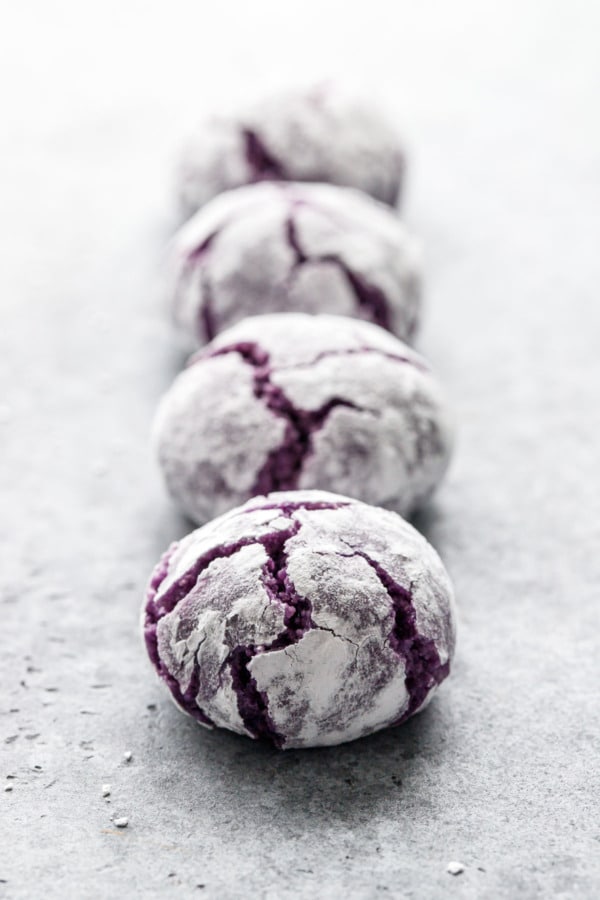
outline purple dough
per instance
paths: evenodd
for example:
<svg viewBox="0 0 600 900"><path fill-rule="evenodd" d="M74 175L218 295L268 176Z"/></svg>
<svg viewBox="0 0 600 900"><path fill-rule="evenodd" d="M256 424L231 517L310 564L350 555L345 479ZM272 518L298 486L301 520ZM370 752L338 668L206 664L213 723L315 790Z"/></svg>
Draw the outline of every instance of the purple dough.
<svg viewBox="0 0 600 900"><path fill-rule="evenodd" d="M281 311L338 314L372 321L410 342L417 327L420 302L420 250L396 215L375 200L352 189L319 184L268 183L234 190L211 202L180 230L173 243L169 289L171 293L175 320L182 330L200 345L247 315Z"/></svg>
<svg viewBox="0 0 600 900"><path fill-rule="evenodd" d="M402 721L424 708L441 682L447 677L455 646L455 621L451 583L439 558L427 541L398 515L340 496L312 490L257 497L174 543L155 569L148 589L144 612L144 634L149 657L179 706L206 727L219 726L255 738L266 738L279 748L340 744Z"/></svg>
<svg viewBox="0 0 600 900"><path fill-rule="evenodd" d="M451 451L451 428L446 407L438 385L422 358L387 332L370 323L334 316L310 316L292 313L248 318L225 332L195 356L164 397L156 417L154 433L158 457L169 492L184 511L200 524L258 494L272 491L317 488L347 494L370 503L386 506L405 514L426 498L442 477Z"/></svg>
<svg viewBox="0 0 600 900"><path fill-rule="evenodd" d="M229 189L266 180L303 181L322 182L357 188L387 204L394 205L398 201L404 173L404 154L396 131L369 99L355 98L339 88L329 85L306 90L281 91L230 113L214 115L202 122L184 147L177 173L177 190L183 215L188 217L212 198Z"/></svg>

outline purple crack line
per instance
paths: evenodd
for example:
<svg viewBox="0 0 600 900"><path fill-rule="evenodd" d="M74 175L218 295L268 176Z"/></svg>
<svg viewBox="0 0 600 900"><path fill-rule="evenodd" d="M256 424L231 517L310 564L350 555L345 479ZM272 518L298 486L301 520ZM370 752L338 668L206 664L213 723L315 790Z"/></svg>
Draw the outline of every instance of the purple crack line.
<svg viewBox="0 0 600 900"><path fill-rule="evenodd" d="M293 215L293 210L298 206L298 202L292 202L292 208L285 222L285 234L286 240L290 248L293 252L295 256L295 268L309 261L309 257L304 252L299 242L299 238L297 230L297 224Z"/></svg>
<svg viewBox="0 0 600 900"><path fill-rule="evenodd" d="M160 677L165 681L179 705L191 715L203 724L214 727L214 723L210 719L195 702L195 694L191 693L199 676L196 660L191 680L186 691L182 692L179 683L163 663L158 651L157 628L158 621L165 615L171 612L175 607L194 587L200 575L214 559L229 557L245 546L256 543L255 539L247 538L224 547L215 547L200 556L189 570L169 587L157 601L157 593L168 572L169 561L178 547L178 543L173 544L160 560L151 577L146 599L144 629L144 638L148 654Z"/></svg>
<svg viewBox="0 0 600 900"><path fill-rule="evenodd" d="M214 314L212 285L210 281L206 267L205 266L202 270L203 301L199 311L199 325L203 332L204 339L209 343L215 336L217 331Z"/></svg>
<svg viewBox="0 0 600 900"><path fill-rule="evenodd" d="M281 389L268 380L256 395L265 399L267 407L274 413L287 421L283 442L280 446L269 453L263 466L257 474L252 490L252 494L263 494L278 490L296 490L306 460L313 451L313 435L322 428L333 410L341 407L358 411L366 411L355 404L342 398L334 397L317 410L310 412L295 408Z"/></svg>
<svg viewBox="0 0 600 900"><path fill-rule="evenodd" d="M263 139L255 129L249 127L242 129L245 156L253 181L271 180L290 181L289 177L282 162L266 147ZM405 161L404 154L398 151L396 161L398 172L398 183L391 185L389 191L383 192L382 201L392 207L398 204L401 194L401 183L404 177L405 167ZM314 182L330 180L324 173L321 179L313 173L308 181Z"/></svg>
<svg viewBox="0 0 600 900"><path fill-rule="evenodd" d="M319 263L328 262L337 265L348 282L353 292L358 304L367 314L370 320L389 331L391 327L389 304L384 291L369 282L349 267L338 255L330 254L310 258L305 252L300 244L297 226L293 214L294 205L286 221L285 234L286 240L296 257L293 271L307 262ZM318 211L323 212L317 204ZM412 325L409 330L412 334Z"/></svg>
<svg viewBox="0 0 600 900"><path fill-rule="evenodd" d="M157 639L157 624L160 618L173 610L192 590L203 571L215 560L230 557L245 546L262 544L269 557L263 569L263 584L270 601L284 604L284 630L269 644L258 647L254 645L239 646L230 651L222 667L229 666L233 688L237 695L239 713L246 728L255 738L268 738L279 748L284 740L277 732L269 716L267 692L260 692L247 666L256 654L284 648L300 640L307 630L313 627L310 602L298 595L287 571L286 542L300 530L301 522L293 519L293 510L288 517L292 523L289 530L272 532L259 538L244 538L230 545L212 548L196 560L193 566L170 587L157 602L156 595L168 572L169 561L178 545L174 543L160 560L152 575L147 595L144 635L149 655L162 679L166 682L179 705L193 717L204 724L214 728L214 724L198 705L196 700L200 682L200 670L196 651L192 675L186 691L182 692L179 683L163 664L158 654Z"/></svg>
<svg viewBox="0 0 600 900"><path fill-rule="evenodd" d="M207 256L214 241L221 232L226 223L210 234L186 255L182 270L177 281L174 299L174 315L176 320L181 306L185 282L190 279L198 264L202 265L202 260ZM216 333L212 300L212 291L206 267L201 266L201 274L203 301L197 312L197 325L196 330L199 337L207 341L212 340Z"/></svg>
<svg viewBox="0 0 600 900"><path fill-rule="evenodd" d="M266 693L258 689L256 681L251 674L248 668L249 664L256 654L256 649L254 645L236 647L229 654L226 660L230 672L232 687L237 697L237 705L239 714L246 729L253 737L258 739L262 738L270 740L277 746L282 746L283 738L277 731L268 711L268 697Z"/></svg>
<svg viewBox="0 0 600 900"><path fill-rule="evenodd" d="M292 528L287 532L280 532L277 544L269 548L269 557L263 568L263 585L270 601L282 605L284 609L284 629L273 641L265 645L252 644L234 648L223 665L229 665L233 687L237 695L239 713L246 728L253 737L267 739L280 749L285 739L277 730L269 714L267 693L259 690L255 679L250 672L249 665L254 657L285 648L300 641L307 631L315 627L312 617L312 606L307 599L299 596L287 571L286 543L300 530L301 523L295 519Z"/></svg>
<svg viewBox="0 0 600 900"><path fill-rule="evenodd" d="M277 365L276 370L279 372L312 367L324 359L332 357L351 355L376 354L383 358L403 364L410 365L423 372L431 374L431 370L427 362L417 355L413 357L389 352L376 347L361 346L355 347L325 350L317 354L309 360L281 365ZM189 367L205 359L231 352L238 352L239 343L220 347L215 350L208 348L201 348L191 355L186 364Z"/></svg>
<svg viewBox="0 0 600 900"><path fill-rule="evenodd" d="M201 271L202 293L202 303L198 311L197 329L200 337L207 341L211 341L217 332L214 319L212 288L207 267L202 265ZM223 225L210 234L204 241L189 254L186 263L186 267L194 267L207 256L214 241L222 231Z"/></svg>
<svg viewBox="0 0 600 900"><path fill-rule="evenodd" d="M246 505L242 510L245 514L262 510L271 510L276 509L280 510L289 517L292 517L293 512L300 510L306 510L310 511L317 510L335 510L347 507L359 501L347 500L349 501L335 502L331 503L326 501L305 501L273 503L249 507Z"/></svg>
<svg viewBox="0 0 600 900"><path fill-rule="evenodd" d="M171 612L180 601L186 597L195 585L200 574L215 560L229 557L244 547L264 542L252 537L247 537L226 545L213 547L200 556L190 568L180 577L157 599L157 591L167 574L169 560L178 547L178 543L173 544L162 558L155 570L151 579L146 601L146 621L155 625L162 617Z"/></svg>
<svg viewBox="0 0 600 900"><path fill-rule="evenodd" d="M291 402L282 389L271 381L272 369L268 353L255 342L241 342L198 355L190 360L191 365L200 359L212 358L236 351L254 371L254 393L274 415L285 420L286 425L282 444L270 452L253 485L250 493L260 495L279 490L295 490L304 464L313 447L312 442L314 433L322 428L332 410L341 407L366 412L364 409L343 398L333 397L317 410L309 411L298 408Z"/></svg>
<svg viewBox="0 0 600 900"><path fill-rule="evenodd" d="M429 374L431 371L427 363L421 358L417 356L411 357L386 351L376 347L362 346L357 347L335 349L322 351L310 360L305 362L299 362L277 367L278 371L285 371L294 369L311 367L317 364L324 359L339 356L371 354L369 353L377 354L383 358L411 366L421 371Z"/></svg>
<svg viewBox="0 0 600 900"><path fill-rule="evenodd" d="M419 634L416 621L416 613L412 600L411 592L396 582L382 566L362 551L354 550L354 554L363 558L372 568L390 597L394 611L394 624L389 636L390 646L405 663L405 684L409 699L407 710L392 724L399 725L419 709L433 687L440 684L449 674L450 666L449 661L442 664L434 641Z"/></svg>
<svg viewBox="0 0 600 900"><path fill-rule="evenodd" d="M388 353L375 348L364 347L325 351L317 355L312 361L292 364L275 368L271 367L269 354L255 342L241 342L214 349L202 349L192 356L188 362L190 366L207 359L234 352L239 354L254 370L254 392L276 416L287 420L282 444L270 452L256 478L250 494L261 495L281 490L296 490L304 465L313 451L313 435L324 426L332 409L344 407L375 416L380 415L377 411L359 406L343 398L333 397L317 410L309 411L295 407L281 388L271 381L272 372L286 371L313 365L317 362L328 357L374 353L405 365L411 365L421 372L430 373L428 365L420 360ZM403 405L411 421L416 437L416 460L414 464L405 454L405 463L409 472L421 465L428 455L443 455L443 445L434 422L425 420L417 415L411 403L407 401Z"/></svg>
<svg viewBox="0 0 600 900"><path fill-rule="evenodd" d="M285 606L284 629L270 644L238 647L230 653L224 665L229 664L234 688L238 696L238 710L246 728L256 738L266 738L279 748L283 746L285 738L277 732L268 710L268 697L266 692L259 691L255 680L250 673L249 666L254 657L286 648L300 642L307 632L313 629L326 631L338 638L349 642L359 649L354 642L336 633L333 629L318 625L312 620L312 605L308 599L299 595L287 570L287 542L301 529L301 522L295 520L290 532L280 533L278 545L270 548L270 557L263 568L263 584L270 600Z"/></svg>
<svg viewBox="0 0 600 900"><path fill-rule="evenodd" d="M244 128L242 132L246 161L254 181L272 180L286 180L284 168L279 160L268 150L259 134L251 128Z"/></svg>
<svg viewBox="0 0 600 900"><path fill-rule="evenodd" d="M391 321L388 301L384 291L354 271L338 256L332 254L319 257L314 261L323 262L331 262L338 266L350 285L358 303L359 308L366 312L370 320L381 327L389 331L391 330Z"/></svg>

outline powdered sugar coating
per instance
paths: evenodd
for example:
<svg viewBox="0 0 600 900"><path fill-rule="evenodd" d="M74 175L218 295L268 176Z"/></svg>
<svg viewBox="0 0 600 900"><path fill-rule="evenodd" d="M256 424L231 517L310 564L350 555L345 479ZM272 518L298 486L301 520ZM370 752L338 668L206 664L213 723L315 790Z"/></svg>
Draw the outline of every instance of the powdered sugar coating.
<svg viewBox="0 0 600 900"><path fill-rule="evenodd" d="M387 204L394 205L398 202L405 166L403 150L398 134L370 99L363 99L331 84L307 89L284 90L229 113L216 114L202 122L183 148L177 172L177 191L182 212L187 218L213 197L232 188L266 180L305 181L322 182L357 188Z"/></svg>
<svg viewBox="0 0 600 900"><path fill-rule="evenodd" d="M278 493L254 499L194 532L172 546L157 567L149 585L143 616L145 641L150 658L180 707L204 725L222 727L256 738L267 738L280 748L339 744L401 722L425 707L449 671L456 641L452 587L439 557L425 539L397 514L322 491Z"/></svg>
<svg viewBox="0 0 600 900"><path fill-rule="evenodd" d="M193 520L202 523L258 494L272 491L319 488L341 493L406 514L427 497L445 472L451 451L451 424L439 386L422 357L381 328L366 322L334 316L310 316L292 313L248 318L222 334L192 359L190 366L179 375L159 406L154 431L158 458L171 496Z"/></svg>
<svg viewBox="0 0 600 900"><path fill-rule="evenodd" d="M356 190L323 184L263 183L223 194L207 205L179 231L173 242L169 282L175 321L199 345L248 315L284 311L346 315L372 321L410 342L415 332L419 317L421 270L419 247L395 214L381 204Z"/></svg>

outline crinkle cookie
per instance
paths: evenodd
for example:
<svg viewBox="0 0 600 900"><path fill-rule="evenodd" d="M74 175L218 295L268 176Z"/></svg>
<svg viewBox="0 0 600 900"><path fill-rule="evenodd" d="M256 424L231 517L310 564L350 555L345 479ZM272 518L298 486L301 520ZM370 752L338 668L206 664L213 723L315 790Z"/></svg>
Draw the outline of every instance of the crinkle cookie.
<svg viewBox="0 0 600 900"><path fill-rule="evenodd" d="M181 508L200 524L258 494L284 490L317 488L347 494L370 503L387 506L406 514L429 495L446 470L451 448L451 426L440 388L422 357L376 325L342 317L278 314L248 318L225 332L191 359L189 366L176 379L159 406L153 430L157 454L168 489Z"/></svg>
<svg viewBox="0 0 600 900"><path fill-rule="evenodd" d="M280 311L339 314L375 322L409 342L415 332L419 312L421 269L419 247L393 212L369 197L351 189L319 184L267 184L238 189L216 198L183 227L173 241L169 283L176 323L200 345L245 316Z"/></svg>
<svg viewBox="0 0 600 900"><path fill-rule="evenodd" d="M144 632L148 655L179 707L203 725L223 727L253 738L267 738L280 748L339 744L401 722L424 708L448 673L455 646L455 624L451 583L438 555L423 537L397 514L332 494L306 491L274 494L252 500L173 544L155 569L148 589L144 615Z"/></svg>
<svg viewBox="0 0 600 900"><path fill-rule="evenodd" d="M387 204L394 205L398 202L404 171L404 154L398 134L370 99L363 100L331 85L326 85L307 90L296 89L281 91L228 114L216 114L203 121L184 146L178 166L176 183L181 209L185 216L191 215L213 197L231 188L266 180L305 181L323 182L354 187Z"/></svg>

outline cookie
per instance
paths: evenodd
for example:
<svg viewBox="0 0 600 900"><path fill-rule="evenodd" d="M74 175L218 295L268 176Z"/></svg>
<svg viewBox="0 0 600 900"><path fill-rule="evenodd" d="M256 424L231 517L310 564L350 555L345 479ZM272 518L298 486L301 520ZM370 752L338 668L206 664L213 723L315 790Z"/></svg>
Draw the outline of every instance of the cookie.
<svg viewBox="0 0 600 900"><path fill-rule="evenodd" d="M200 524L256 495L278 490L323 489L345 494L407 514L425 500L442 477L450 457L453 436L450 418L441 390L424 359L384 330L372 324L342 317L279 314L248 318L227 331L192 358L190 365L180 374L162 400L155 419L153 442L168 490L182 510Z"/></svg>
<svg viewBox="0 0 600 900"><path fill-rule="evenodd" d="M222 727L249 737L270 740L278 749L338 744L402 722L425 707L449 671L456 642L452 588L447 574L436 552L418 532L396 514L348 498L317 491L278 493L256 499L195 531L170 548L156 568L150 582L143 613L144 633L148 656L179 707L206 727Z"/></svg>
<svg viewBox="0 0 600 900"><path fill-rule="evenodd" d="M212 201L181 229L173 240L168 277L168 288L176 323L194 344L202 345L224 329L248 315L281 312L327 313L356 317L376 323L410 343L416 331L420 311L421 277L420 249L397 216L380 203L352 189L319 184L264 184L234 190Z"/></svg>
<svg viewBox="0 0 600 900"><path fill-rule="evenodd" d="M333 85L324 85L305 89L289 89L272 94L231 112L214 114L202 121L183 147L176 174L176 189L183 216L191 215L213 197L229 189L266 180L325 182L357 188L385 203L393 205L398 202L405 170L405 157L401 141L395 129L370 98L363 99Z"/></svg>

